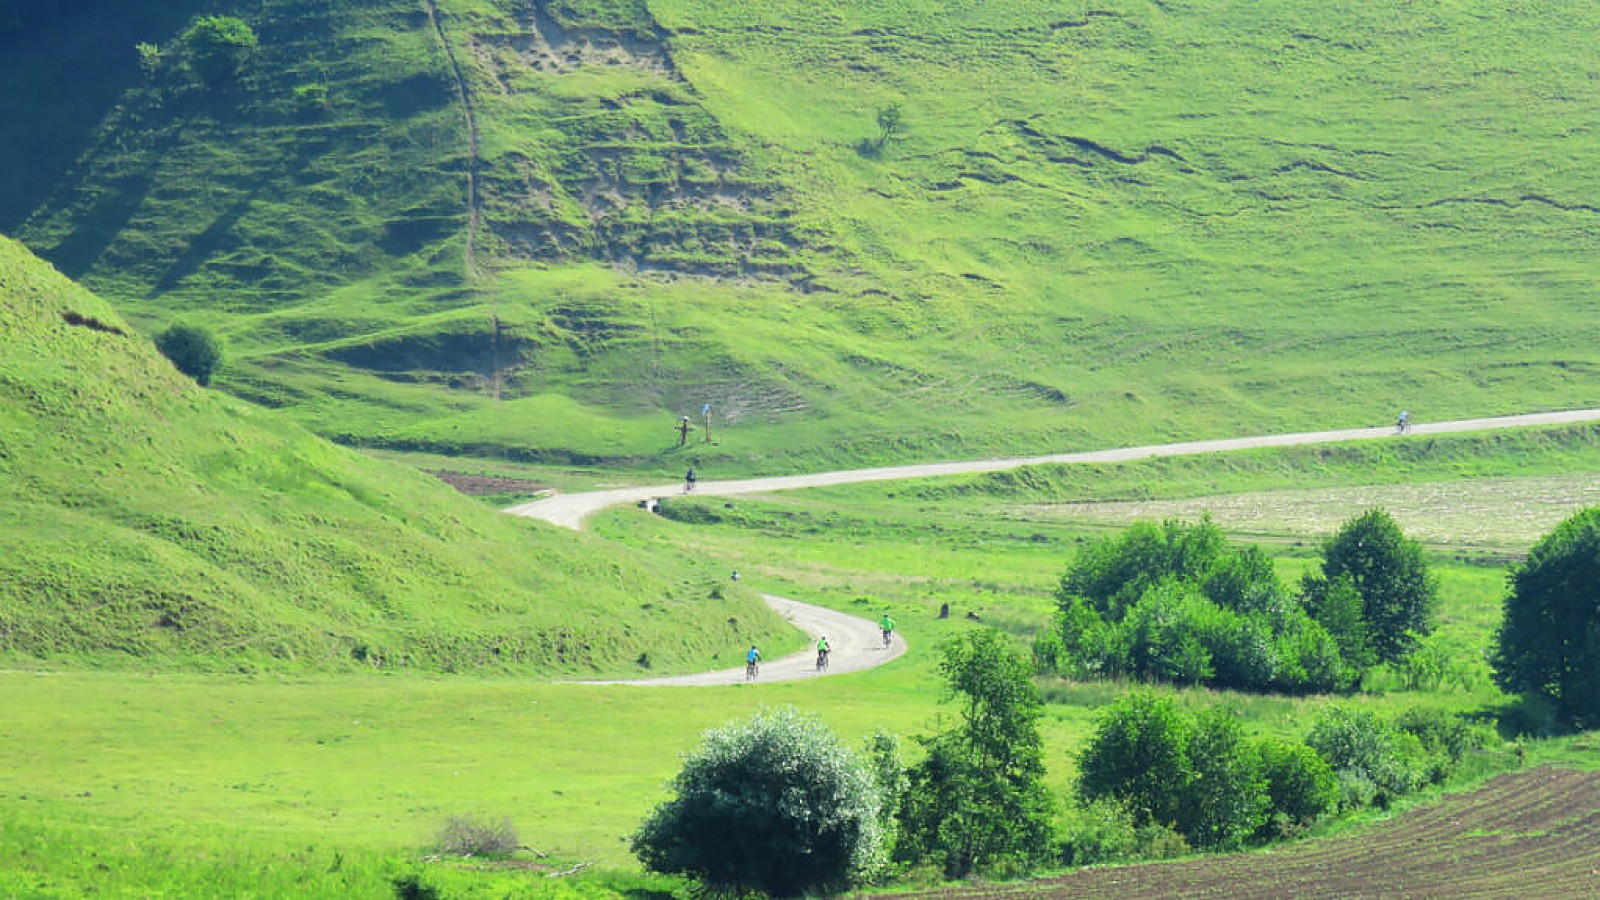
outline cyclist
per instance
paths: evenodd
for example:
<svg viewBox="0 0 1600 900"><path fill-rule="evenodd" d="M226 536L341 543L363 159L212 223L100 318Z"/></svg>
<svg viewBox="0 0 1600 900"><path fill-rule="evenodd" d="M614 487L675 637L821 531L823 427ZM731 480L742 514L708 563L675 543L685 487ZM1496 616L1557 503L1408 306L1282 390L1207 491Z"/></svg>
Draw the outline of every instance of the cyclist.
<svg viewBox="0 0 1600 900"><path fill-rule="evenodd" d="M697 475L692 467L688 469L685 478L685 494L690 493L694 491L697 480Z"/></svg>
<svg viewBox="0 0 1600 900"><path fill-rule="evenodd" d="M820 636L817 648L817 668L819 671L826 670L828 666L828 658L831 651L831 647L826 636Z"/></svg>
<svg viewBox="0 0 1600 900"><path fill-rule="evenodd" d="M753 644L747 653L746 676L747 680L755 678L758 674L758 665L761 655L756 645Z"/></svg>
<svg viewBox="0 0 1600 900"><path fill-rule="evenodd" d="M1396 424L1396 433L1402 434L1409 431L1409 410L1403 410L1398 416Z"/></svg>
<svg viewBox="0 0 1600 900"><path fill-rule="evenodd" d="M882 634L882 642L885 647L890 645L894 628L894 621L886 611L880 618L879 623Z"/></svg>

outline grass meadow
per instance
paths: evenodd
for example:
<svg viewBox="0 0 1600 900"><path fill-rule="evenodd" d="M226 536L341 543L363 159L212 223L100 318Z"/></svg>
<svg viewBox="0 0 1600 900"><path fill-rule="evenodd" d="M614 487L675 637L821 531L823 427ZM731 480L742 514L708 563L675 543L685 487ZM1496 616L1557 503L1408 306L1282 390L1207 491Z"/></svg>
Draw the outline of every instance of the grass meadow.
<svg viewBox="0 0 1600 900"><path fill-rule="evenodd" d="M1354 499L1414 497L1438 521L1476 521L1476 539L1458 548L1442 532L1426 542L1444 601L1429 649L1442 663L1433 674L1378 671L1353 698L1252 696L1196 690L1178 692L1187 705L1229 704L1255 733L1303 737L1324 704L1350 703L1392 714L1419 704L1489 714L1508 702L1490 682L1484 654L1498 620L1507 560L1521 551L1527 529L1548 529L1565 514L1555 502L1530 511L1525 498L1585 484L1583 475L1454 475L1463 446L1484 438L1439 438L1434 455L1409 462L1401 485L1373 468L1360 486L1361 455L1391 449L1351 447L1340 465L1294 450L1032 472L1019 482L999 475L775 494L753 498L675 500L663 517L623 508L599 515L590 527L603 540L742 572L744 585L867 615L890 609L912 651L893 666L848 677L713 688L629 688L503 677L392 675L235 676L8 670L0 675L8 713L0 732L8 757L0 775L0 872L67 897L92 887L135 894L159 884L177 893L255 891L258 895L389 896L394 879L414 875L454 896L581 896L677 889L637 874L624 843L704 730L775 704L817 714L852 744L879 727L901 736L905 754L949 717L934 666L939 642L964 628L996 626L1025 642L1050 619L1054 584L1074 547L1145 513L1210 514L1233 535L1268 547L1288 580L1312 565L1316 544L1339 526ZM1044 730L1050 787L1069 797L1078 749L1093 729L1096 711L1131 686L1047 680ZM527 849L503 864L439 859L430 848L444 820L459 814L512 822ZM1469 764L1464 783L1526 760L1600 764L1586 737L1511 740ZM1577 429L1519 435L1521 471L1594 468L1591 433ZM1217 485L1260 483L1253 470L1275 469L1286 484L1274 490L1205 494ZM1042 503L1077 479L1091 479L1099 490L1093 503ZM545 876L593 862L569 879Z"/></svg>
<svg viewBox="0 0 1600 900"><path fill-rule="evenodd" d="M1403 407L1422 420L1596 405L1595 208L1573 186L1594 182L1595 71L1586 38L1600 24L1590 3L1404 4L1379 16L1356 3L1089 4L1012 0L953 8L926 0L885 3L571 0L532 17L521 0L441 0L438 26L403 0L327 4L265 0L226 6L257 23L263 46L238 83L208 94L141 73L108 45L130 33L170 46L179 27L175 10L122 11L87 65L30 52L0 62L0 84L27 98L41 77L72 87L47 96L49 129L0 180L0 226L152 330L183 314L227 334L235 354L217 382L230 392L284 410L320 434L367 447L667 474L698 456L709 472L745 475L1386 423ZM711 403L717 440L686 452L673 447L672 422ZM614 48L587 61L537 49L562 38ZM876 113L895 103L905 126L876 150ZM460 109L455 63L474 105Z"/></svg>

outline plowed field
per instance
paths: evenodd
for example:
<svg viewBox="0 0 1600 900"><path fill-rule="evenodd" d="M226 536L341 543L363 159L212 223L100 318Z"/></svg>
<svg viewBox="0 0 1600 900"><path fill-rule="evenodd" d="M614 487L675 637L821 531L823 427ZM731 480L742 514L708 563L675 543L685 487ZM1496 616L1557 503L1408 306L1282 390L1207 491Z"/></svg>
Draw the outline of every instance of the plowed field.
<svg viewBox="0 0 1600 900"><path fill-rule="evenodd" d="M1600 896L1600 773L1543 768L1499 776L1475 792L1447 797L1434 805L1409 811L1390 822L1342 837L1290 846L1281 850L1212 857L1171 863L1085 869L1057 879L1009 885L993 885L912 895L970 900L985 897L1224 897L1228 898L1353 897L1462 898L1483 897L1567 898Z"/></svg>

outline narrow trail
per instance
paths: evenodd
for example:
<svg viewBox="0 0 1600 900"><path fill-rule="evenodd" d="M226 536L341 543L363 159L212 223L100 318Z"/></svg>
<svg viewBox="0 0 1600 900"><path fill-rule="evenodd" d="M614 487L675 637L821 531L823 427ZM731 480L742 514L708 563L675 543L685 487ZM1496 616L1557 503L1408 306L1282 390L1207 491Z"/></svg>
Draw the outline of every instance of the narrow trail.
<svg viewBox="0 0 1600 900"><path fill-rule="evenodd" d="M425 0L424 6L433 29L448 62L467 129L468 152L466 176L467 180L467 192L468 230L465 251L465 267L469 280L478 275L475 253L481 213L479 192L480 141L476 110L469 81L445 32L437 0Z"/></svg>
<svg viewBox="0 0 1600 900"><path fill-rule="evenodd" d="M816 670L816 653L812 648L775 660L763 660L756 682L790 681L856 672L884 664L902 655L908 646L897 632L888 648L882 645L880 630L875 622L832 610L764 593L762 598L790 623L814 639L826 634L832 649L828 668L825 672ZM654 686L701 686L738 684L746 681L743 665L734 668L680 676L633 680L579 682L583 684Z"/></svg>
<svg viewBox="0 0 1600 900"><path fill-rule="evenodd" d="M1600 408L1415 424L1407 435L1396 435L1393 426L1334 430L1188 442L1038 456L923 464L739 480L698 482L696 495L727 496L846 484L1004 471L1030 465L1121 462L1148 458L1193 455L1249 449L1297 446L1390 438L1401 441L1430 435L1526 427L1563 425L1600 421ZM589 515L605 508L682 494L681 483L558 495L507 508L506 512L577 529Z"/></svg>

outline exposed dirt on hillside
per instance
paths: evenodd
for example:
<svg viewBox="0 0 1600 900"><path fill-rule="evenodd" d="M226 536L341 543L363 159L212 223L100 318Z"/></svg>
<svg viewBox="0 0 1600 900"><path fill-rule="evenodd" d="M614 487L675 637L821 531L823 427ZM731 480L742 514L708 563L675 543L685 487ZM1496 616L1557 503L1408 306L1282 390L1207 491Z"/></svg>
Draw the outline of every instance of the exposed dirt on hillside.
<svg viewBox="0 0 1600 900"><path fill-rule="evenodd" d="M1461 898L1470 897L1593 897L1600 893L1600 773L1543 768L1499 776L1480 789L1404 813L1394 820L1341 837L1286 847L1279 850L1196 859L1172 863L1084 869L1060 878L1008 885L993 885L901 895L958 899L993 897L1224 897L1228 898L1355 897Z"/></svg>
<svg viewBox="0 0 1600 900"><path fill-rule="evenodd" d="M434 476L464 494L472 496L512 495L517 494L534 495L547 491L549 486L537 481L504 476L477 475L439 470L424 470L429 474Z"/></svg>
<svg viewBox="0 0 1600 900"><path fill-rule="evenodd" d="M504 153L482 180L486 206L494 209L485 222L512 256L543 260L588 255L639 274L670 278L803 279L806 273L794 255L807 243L788 221L791 212L774 183L758 175L680 73L671 55L670 37L655 27L556 21L546 0L528 0L515 13L516 32L471 34L471 52L500 95L536 110L550 126L537 149ZM643 86L616 96L591 96L592 88L572 91L560 87L561 81L593 75L597 71L627 71L637 75Z"/></svg>

